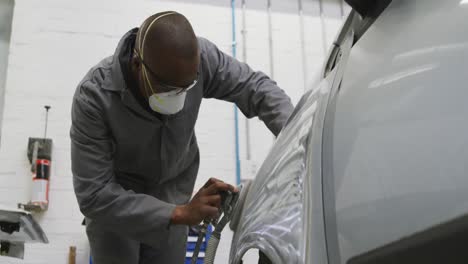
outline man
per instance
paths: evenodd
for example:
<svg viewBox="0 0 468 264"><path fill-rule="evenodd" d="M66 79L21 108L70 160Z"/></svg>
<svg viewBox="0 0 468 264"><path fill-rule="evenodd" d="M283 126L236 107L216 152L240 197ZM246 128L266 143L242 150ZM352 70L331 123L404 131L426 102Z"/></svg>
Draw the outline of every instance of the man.
<svg viewBox="0 0 468 264"><path fill-rule="evenodd" d="M275 135L279 133L293 109L290 99L263 73L253 71L246 65L219 51L215 45L205 39L196 37L190 24L184 16L175 12L162 12L149 17L139 29L132 29L121 40L114 55L105 59L89 71L77 88L72 105L71 150L75 192L82 212L86 216L87 232L95 264L126 263L183 263L188 226L200 223L203 219L215 217L218 212L221 191L237 191L235 187L211 178L190 201L199 166L199 153L194 128L202 98L217 98L235 103L247 117L258 116Z"/></svg>

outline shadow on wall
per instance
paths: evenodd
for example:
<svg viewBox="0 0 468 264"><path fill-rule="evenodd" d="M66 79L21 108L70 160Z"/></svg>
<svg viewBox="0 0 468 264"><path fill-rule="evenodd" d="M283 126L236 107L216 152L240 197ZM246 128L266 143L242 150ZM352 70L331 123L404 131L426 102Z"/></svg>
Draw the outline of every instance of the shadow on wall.
<svg viewBox="0 0 468 264"><path fill-rule="evenodd" d="M6 76L8 61L8 54L10 42L13 13L14 0L5 0L0 2L0 138L1 140L2 122L4 103L4 96L5 90Z"/></svg>

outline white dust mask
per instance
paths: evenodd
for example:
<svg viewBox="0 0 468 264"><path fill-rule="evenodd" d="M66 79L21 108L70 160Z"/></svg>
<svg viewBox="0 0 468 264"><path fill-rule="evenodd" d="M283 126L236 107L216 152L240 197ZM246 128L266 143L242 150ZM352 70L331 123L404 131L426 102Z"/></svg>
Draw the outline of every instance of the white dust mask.
<svg viewBox="0 0 468 264"><path fill-rule="evenodd" d="M186 91L180 92L174 91L163 93L156 93L152 94L149 98L149 104L152 110L165 115L170 115L175 114L179 112L183 109L187 92Z"/></svg>

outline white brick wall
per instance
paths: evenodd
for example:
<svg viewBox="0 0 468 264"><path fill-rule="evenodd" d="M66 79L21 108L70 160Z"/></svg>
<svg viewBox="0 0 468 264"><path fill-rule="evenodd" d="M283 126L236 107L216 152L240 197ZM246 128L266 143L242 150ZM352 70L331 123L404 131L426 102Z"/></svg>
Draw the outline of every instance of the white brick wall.
<svg viewBox="0 0 468 264"><path fill-rule="evenodd" d="M50 241L49 245L27 245L25 260L21 261L0 257L0 263L17 263L52 264L67 263L68 247L73 245L78 247L77 264L87 264L89 251L84 229L81 225L82 218L73 193L70 166L70 149L69 134L71 100L75 87L87 70L105 56L112 54L120 37L131 27L138 26L144 18L156 12L171 9L185 14L191 21L197 34L211 40L227 53L231 54L231 11L227 0L225 5L193 4L188 1L142 0L125 1L121 0L16 0L9 60L0 148L0 203L11 206L30 200L30 176L26 150L28 137L40 137L43 133L43 123L45 118L44 105L50 104L48 137L54 140L53 159L51 177L50 210L36 217L44 229ZM231 104L207 99L202 106L196 129L201 150L201 164L197 188L210 177L217 177L234 184L235 180L233 108ZM303 82L298 15L293 12L284 12L274 9L273 18L275 67L276 79L296 103L303 92ZM268 29L266 11L257 8L247 10L247 42L248 62L255 69L269 73ZM252 161L246 163L244 121L242 117L240 124L242 166L259 166L273 142L273 137L258 119L249 121L251 125ZM306 12L306 47L309 82L313 72L320 68L323 58L321 23L316 14ZM332 40L342 20L334 15L326 19L327 43ZM218 253L217 263L227 263L231 233L226 232ZM237 30L238 42L241 46L241 13L237 9ZM339 7L337 3L328 3L324 12L334 14ZM316 9L317 2L309 2L308 6ZM238 57L242 58L242 47L238 46ZM252 171L244 167L243 172ZM275 0L273 6L281 1ZM257 7L261 1L255 1ZM252 178L252 174L243 176Z"/></svg>

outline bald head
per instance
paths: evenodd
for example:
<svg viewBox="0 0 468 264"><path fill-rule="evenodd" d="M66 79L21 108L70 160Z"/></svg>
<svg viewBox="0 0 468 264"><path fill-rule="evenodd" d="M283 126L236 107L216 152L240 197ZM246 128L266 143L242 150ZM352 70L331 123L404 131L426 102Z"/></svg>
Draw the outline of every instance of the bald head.
<svg viewBox="0 0 468 264"><path fill-rule="evenodd" d="M139 29L135 45L135 49L150 71L155 73L157 78L150 78L150 81L156 83L158 78L165 83L175 86L185 86L191 84L197 76L199 60L198 42L192 27L189 22L183 15L171 11L167 11L153 15L145 20Z"/></svg>

